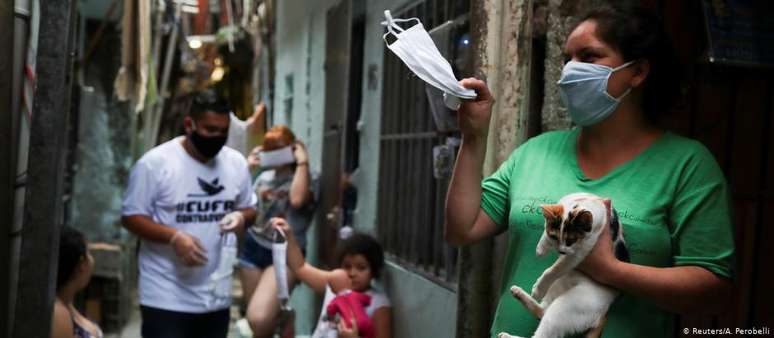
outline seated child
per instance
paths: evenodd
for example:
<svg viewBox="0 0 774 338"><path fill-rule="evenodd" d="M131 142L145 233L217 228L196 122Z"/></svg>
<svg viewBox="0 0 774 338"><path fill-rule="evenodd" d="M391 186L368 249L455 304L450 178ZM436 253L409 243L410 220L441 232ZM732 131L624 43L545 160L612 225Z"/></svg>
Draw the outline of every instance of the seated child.
<svg viewBox="0 0 774 338"><path fill-rule="evenodd" d="M318 294L325 294L322 313L325 314L326 310L333 299L338 295L344 295L350 290L370 296L370 300L365 308L365 313L372 319L375 338L391 338L391 305L385 293L372 287L372 280L379 277L384 265L384 255L380 244L371 236L355 233L341 242L338 250L339 264L340 268L330 271L319 269L307 263L304 258L288 223L283 218L273 218L271 222L273 227L280 229L286 234L288 242L287 255L287 264L299 280L303 282ZM338 338L350 338L361 337L357 330L357 326L352 323L339 322L337 328ZM324 324L325 316L321 314L318 326L313 337L317 337L320 329Z"/></svg>

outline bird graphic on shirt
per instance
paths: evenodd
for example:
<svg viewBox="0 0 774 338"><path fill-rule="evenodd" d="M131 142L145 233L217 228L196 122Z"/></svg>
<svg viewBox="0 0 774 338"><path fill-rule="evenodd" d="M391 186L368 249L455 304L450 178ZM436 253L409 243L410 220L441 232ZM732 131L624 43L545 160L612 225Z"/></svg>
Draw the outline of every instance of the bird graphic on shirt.
<svg viewBox="0 0 774 338"><path fill-rule="evenodd" d="M212 182L207 182L206 180L197 177L198 183L201 188L208 196L212 196L217 194L224 190L224 186L218 184L219 178L215 178Z"/></svg>

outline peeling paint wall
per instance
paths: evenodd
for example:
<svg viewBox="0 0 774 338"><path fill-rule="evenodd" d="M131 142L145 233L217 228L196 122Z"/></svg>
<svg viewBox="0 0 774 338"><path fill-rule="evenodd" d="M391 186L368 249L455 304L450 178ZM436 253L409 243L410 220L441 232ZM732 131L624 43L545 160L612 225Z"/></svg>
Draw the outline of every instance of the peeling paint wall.
<svg viewBox="0 0 774 338"><path fill-rule="evenodd" d="M581 10L578 0L549 0L548 18L547 33L546 31L547 42L545 64L545 88L544 103L542 113L542 126L543 130L550 130L567 129L571 127L571 122L567 113L561 102L556 83L560 78L563 65L563 58L562 54L563 46L573 20L573 14L578 14Z"/></svg>
<svg viewBox="0 0 774 338"><path fill-rule="evenodd" d="M486 0L472 3L472 17L476 75L486 81L496 100L493 108L487 145L487 152L483 170L485 176L493 173L509 155L535 131L534 125L539 125L540 105L542 98L538 97L543 88L542 75L535 80L535 74L540 75L544 60L535 58L544 52L533 53L534 39L541 38L545 30L544 17L546 0ZM459 322L457 337L480 337L487 336L502 284L503 259L507 248L507 234L461 250L460 271L470 271L461 277L459 287L458 318L465 318Z"/></svg>
<svg viewBox="0 0 774 338"><path fill-rule="evenodd" d="M488 145L487 159L484 166L485 175L493 172L527 136L526 131L529 102L529 78L531 43L532 0L488 0L484 2L483 12L478 18L486 21L485 31L480 31L483 46L479 55L482 61L477 65L477 72L485 78L496 100L493 110Z"/></svg>

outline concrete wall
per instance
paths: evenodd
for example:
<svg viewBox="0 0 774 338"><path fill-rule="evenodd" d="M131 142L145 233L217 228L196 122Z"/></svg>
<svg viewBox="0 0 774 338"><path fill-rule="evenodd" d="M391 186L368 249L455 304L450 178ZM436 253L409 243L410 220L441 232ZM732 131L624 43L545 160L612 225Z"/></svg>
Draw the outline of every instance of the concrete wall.
<svg viewBox="0 0 774 338"><path fill-rule="evenodd" d="M534 62L543 62L533 58L535 10L537 0L486 0L472 3L471 16L475 75L486 82L496 100L492 110L486 157L483 169L484 176L493 173L515 148L528 138L538 113L533 105L535 84L531 80L535 74ZM485 337L489 335L489 329L501 286L503 257L507 248L507 235L502 235L497 238L483 241L476 245L460 249L460 271L468 272L461 276L459 284L459 304L458 317L464 319L459 321L457 337Z"/></svg>
<svg viewBox="0 0 774 338"><path fill-rule="evenodd" d="M581 12L580 2L571 0L548 0L548 20L546 36L547 42L545 64L545 92L543 109L542 114L542 122L543 130L552 130L567 129L571 127L571 121L566 111L561 102L556 83L560 77L563 65L562 60L562 52L563 46L570 29L570 26L573 20L573 16Z"/></svg>
<svg viewBox="0 0 774 338"><path fill-rule="evenodd" d="M442 337L449 338L456 336L456 325L457 293L453 291L440 287L436 284L392 262L388 262L386 269L385 284L390 296L393 308L393 337L418 338Z"/></svg>

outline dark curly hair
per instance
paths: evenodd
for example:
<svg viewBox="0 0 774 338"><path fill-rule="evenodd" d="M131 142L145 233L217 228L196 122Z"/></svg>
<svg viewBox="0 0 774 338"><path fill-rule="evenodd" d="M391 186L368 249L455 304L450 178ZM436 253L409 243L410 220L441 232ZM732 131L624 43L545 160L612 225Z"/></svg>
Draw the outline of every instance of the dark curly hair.
<svg viewBox="0 0 774 338"><path fill-rule="evenodd" d="M380 278L385 262L383 249L376 239L369 235L361 233L355 233L341 242L338 247L337 254L339 265L342 263L344 256L360 254L364 256L369 263L371 272L374 278Z"/></svg>
<svg viewBox="0 0 774 338"><path fill-rule="evenodd" d="M60 231L59 250L58 263L57 282L56 286L57 290L66 284L71 278L81 260L86 257L87 249L85 237L80 231L68 226L63 226Z"/></svg>
<svg viewBox="0 0 774 338"><path fill-rule="evenodd" d="M647 60L650 65L650 70L643 89L643 109L647 118L652 122L657 122L659 115L672 107L680 96L680 69L669 38L664 29L664 25L660 18L651 10L644 7L637 1L591 1L586 4L587 11L580 16L573 29L583 22L589 20L595 21L597 25L597 33L600 39L621 53L625 61L638 60Z"/></svg>

